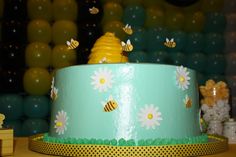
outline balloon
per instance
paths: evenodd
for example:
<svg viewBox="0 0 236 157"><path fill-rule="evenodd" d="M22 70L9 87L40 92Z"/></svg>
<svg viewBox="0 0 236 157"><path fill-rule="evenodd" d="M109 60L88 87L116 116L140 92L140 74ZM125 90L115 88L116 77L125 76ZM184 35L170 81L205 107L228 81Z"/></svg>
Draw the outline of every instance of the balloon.
<svg viewBox="0 0 236 157"><path fill-rule="evenodd" d="M46 69L40 68L31 68L27 70L26 71L23 78L23 82L24 88L26 92L32 95L44 95L48 93L50 89L51 81L51 77L49 73Z"/></svg>
<svg viewBox="0 0 236 157"><path fill-rule="evenodd" d="M52 66L55 68L61 68L73 65L77 64L76 63L77 58L76 54L76 51L74 50L69 50L66 45L57 45L53 48L52 53Z"/></svg>
<svg viewBox="0 0 236 157"><path fill-rule="evenodd" d="M224 51L228 53L235 52L236 52L236 31L234 32L226 32L225 35L225 50Z"/></svg>
<svg viewBox="0 0 236 157"><path fill-rule="evenodd" d="M177 30L181 30L183 27L185 19L184 14L180 11L171 11L166 13L165 21L165 25L168 29L173 31Z"/></svg>
<svg viewBox="0 0 236 157"><path fill-rule="evenodd" d="M236 29L236 10L235 13L226 14L226 20L227 20L226 24L227 22L226 26L226 30L224 31L229 32L231 31L231 32L236 30L235 27Z"/></svg>
<svg viewBox="0 0 236 157"><path fill-rule="evenodd" d="M1 19L3 15L4 1L5 0L0 0L0 19Z"/></svg>
<svg viewBox="0 0 236 157"><path fill-rule="evenodd" d="M7 93L18 93L23 91L22 86L22 71L21 69L11 68L5 68L0 71L0 92Z"/></svg>
<svg viewBox="0 0 236 157"><path fill-rule="evenodd" d="M186 57L184 53L180 52L171 52L170 55L170 60L171 64L180 66L181 65L185 66L186 64Z"/></svg>
<svg viewBox="0 0 236 157"><path fill-rule="evenodd" d="M198 11L193 13L188 13L186 16L186 18L184 26L184 30L188 32L201 32L203 30L205 22L205 14L204 16L203 12Z"/></svg>
<svg viewBox="0 0 236 157"><path fill-rule="evenodd" d="M43 19L49 21L52 19L52 5L50 0L28 0L27 3L27 7L28 15L31 20L36 19Z"/></svg>
<svg viewBox="0 0 236 157"><path fill-rule="evenodd" d="M2 46L0 54L0 59L2 66L7 68L10 67L18 69L24 67L24 46L22 44L14 42L10 42L2 44Z"/></svg>
<svg viewBox="0 0 236 157"><path fill-rule="evenodd" d="M148 62L153 63L164 64L168 64L170 63L170 59L168 53L165 51L155 51L153 52L149 52L148 55Z"/></svg>
<svg viewBox="0 0 236 157"><path fill-rule="evenodd" d="M48 132L49 126L48 127L48 122L46 120L42 119L28 119L24 121L22 127L22 131L25 136L29 136L37 134L45 133Z"/></svg>
<svg viewBox="0 0 236 157"><path fill-rule="evenodd" d="M78 37L79 43L80 41L79 47L84 46L91 48L95 42L102 34L102 30L100 26L101 25L94 22L88 21L86 21L84 22L79 23L79 27L78 25L80 32L78 33Z"/></svg>
<svg viewBox="0 0 236 157"><path fill-rule="evenodd" d="M182 50L185 45L187 41L187 36L185 32L181 31L175 31L171 32L169 36L169 40L171 40L173 38L176 44L177 45L173 48L169 48L168 51L178 51Z"/></svg>
<svg viewBox="0 0 236 157"><path fill-rule="evenodd" d="M224 12L227 13L235 13L236 11L236 1L234 0L224 0Z"/></svg>
<svg viewBox="0 0 236 157"><path fill-rule="evenodd" d="M205 85L205 83L207 80L207 78L205 77L206 76L201 73L197 72L197 78L199 87L201 85Z"/></svg>
<svg viewBox="0 0 236 157"><path fill-rule="evenodd" d="M86 21L92 21L98 23L100 22L103 15L103 11L101 2L98 0L79 0L77 1L78 5L78 12L79 10L78 16L78 20L79 22ZM91 14L89 10L94 7L98 9L98 12L95 14Z"/></svg>
<svg viewBox="0 0 236 157"><path fill-rule="evenodd" d="M165 20L163 19L165 19L165 15L163 10L160 8L153 6L151 7L150 5L150 7L146 9L146 15L145 26L148 28L153 28L159 26L163 27L164 25Z"/></svg>
<svg viewBox="0 0 236 157"><path fill-rule="evenodd" d="M101 3L105 4L105 3L109 2L122 3L122 0L101 0Z"/></svg>
<svg viewBox="0 0 236 157"><path fill-rule="evenodd" d="M186 46L184 48L184 52L190 53L197 52L201 52L203 48L204 44L205 40L204 42L204 37L202 33L192 32L193 33L188 33L186 42Z"/></svg>
<svg viewBox="0 0 236 157"><path fill-rule="evenodd" d="M147 8L151 6L158 6L162 7L163 3L164 0L143 0L142 2L145 8L146 7ZM127 0L122 0L125 1Z"/></svg>
<svg viewBox="0 0 236 157"><path fill-rule="evenodd" d="M53 43L56 44L64 44L67 42L65 41L70 41L71 38L76 39L77 37L78 29L77 31L77 26L74 22L66 20L59 20L61 21L57 21L53 24L52 29L52 35Z"/></svg>
<svg viewBox="0 0 236 157"><path fill-rule="evenodd" d="M236 75L236 53L230 53L226 55L226 60L227 64L226 69L226 74L229 75Z"/></svg>
<svg viewBox="0 0 236 157"><path fill-rule="evenodd" d="M226 79L224 75L214 74L208 74L210 75L206 75L206 79L208 80L211 79L217 82L222 81L226 82Z"/></svg>
<svg viewBox="0 0 236 157"><path fill-rule="evenodd" d="M208 12L206 13L211 12L220 12L223 8L224 4L224 0L202 0L202 4L201 8L203 11L204 12Z"/></svg>
<svg viewBox="0 0 236 157"><path fill-rule="evenodd" d="M102 21L103 23L105 22L117 20L120 21L118 20L122 20L123 13L123 9L121 5L121 4L113 2L107 2L103 7L104 13Z"/></svg>
<svg viewBox="0 0 236 157"><path fill-rule="evenodd" d="M26 48L25 53L25 61L27 65L27 66L32 67L38 67L45 68L49 67L51 58L51 49L49 45L45 43L39 42L32 42L34 43L30 43Z"/></svg>
<svg viewBox="0 0 236 157"><path fill-rule="evenodd" d="M26 2L25 0L5 0L4 3L5 3L4 6L4 10L3 15L4 19L11 20L16 20L23 21L27 19L27 15Z"/></svg>
<svg viewBox="0 0 236 157"><path fill-rule="evenodd" d="M125 6L134 5L141 5L142 4L142 0L122 0L122 4Z"/></svg>
<svg viewBox="0 0 236 157"><path fill-rule="evenodd" d="M23 100L22 96L15 94L4 94L0 95L0 113L4 114L6 118L6 120L16 120L20 118L23 114Z"/></svg>
<svg viewBox="0 0 236 157"><path fill-rule="evenodd" d="M14 131L14 135L15 137L19 137L22 136L22 122L19 120L13 120L11 121L4 121L4 123L3 127L6 128L12 128Z"/></svg>
<svg viewBox="0 0 236 157"><path fill-rule="evenodd" d="M24 98L23 105L23 110L25 115L30 118L43 118L48 116L49 110L50 100L45 96L28 96Z"/></svg>
<svg viewBox="0 0 236 157"><path fill-rule="evenodd" d="M226 25L226 19L224 14L216 12L211 12L213 13L208 13L206 16L206 21L204 31L208 33L211 32L215 32L220 33L224 32Z"/></svg>
<svg viewBox="0 0 236 157"><path fill-rule="evenodd" d="M225 56L222 54L211 54L213 55L209 55L207 59L207 64L205 70L205 71L208 75L211 74L215 74L219 75L224 74L224 73L226 66Z"/></svg>
<svg viewBox="0 0 236 157"><path fill-rule="evenodd" d="M78 5L76 1L77 0L54 0L52 4L53 12L54 21L55 20L67 20L76 21L78 13L78 7L77 7Z"/></svg>
<svg viewBox="0 0 236 157"><path fill-rule="evenodd" d="M44 20L36 19L38 20L33 20L29 22L27 29L27 33L28 41L31 42L42 42L47 43L51 42L52 36L52 30L50 25L49 22L48 22Z"/></svg>
<svg viewBox="0 0 236 157"><path fill-rule="evenodd" d="M222 53L225 46L225 41L223 36L221 35L223 34L215 33L207 33L205 36L205 46L203 50L204 52L209 54L216 53Z"/></svg>
<svg viewBox="0 0 236 157"><path fill-rule="evenodd" d="M166 45L165 47L164 43L166 39L167 36L168 38L168 34L166 29L161 27L156 27L158 28L152 28L147 30L146 35L146 37L147 39L145 44L147 45L146 47L147 51L151 52L152 51L164 50L166 49Z"/></svg>
<svg viewBox="0 0 236 157"><path fill-rule="evenodd" d="M145 49L146 38L145 34L145 30L143 28L139 27L135 27L134 29L133 27L133 34L128 37L128 39L130 39L132 46L133 44L134 50L132 51L141 51Z"/></svg>
<svg viewBox="0 0 236 157"><path fill-rule="evenodd" d="M187 67L191 68L198 71L199 72L203 72L206 66L207 58L205 54L201 53L192 53L194 54L189 54L187 57Z"/></svg>
<svg viewBox="0 0 236 157"><path fill-rule="evenodd" d="M2 42L3 40L6 44L6 42L10 42L25 43L26 41L26 29L25 25L26 23L21 21L11 20L6 20L8 21L3 21L2 24Z"/></svg>
<svg viewBox="0 0 236 157"><path fill-rule="evenodd" d="M236 91L236 75L231 75L233 76L228 76L226 77L227 81L227 83L231 91Z"/></svg>
<svg viewBox="0 0 236 157"><path fill-rule="evenodd" d="M129 53L128 58L129 58L129 62L136 63L138 63L143 62L141 63L146 62L147 62L148 58L147 60L147 54L145 52L141 51L137 51L135 52Z"/></svg>
<svg viewBox="0 0 236 157"><path fill-rule="evenodd" d="M124 40L126 36L126 35L122 28L124 27L124 24L120 21L110 21L106 23L104 23L103 28L103 33L105 34L106 32L110 32L115 33L115 36L119 38L121 39L119 40Z"/></svg>
<svg viewBox="0 0 236 157"><path fill-rule="evenodd" d="M126 24L128 24L132 26L138 26L142 27L144 24L146 16L145 11L145 9L140 5L129 5L131 6L126 6L124 12L123 18L123 22Z"/></svg>
<svg viewBox="0 0 236 157"><path fill-rule="evenodd" d="M183 10L186 14L187 12L187 14L196 12L200 11L201 7L201 0L195 0L197 1L193 4L188 6L182 7L181 6L181 10Z"/></svg>

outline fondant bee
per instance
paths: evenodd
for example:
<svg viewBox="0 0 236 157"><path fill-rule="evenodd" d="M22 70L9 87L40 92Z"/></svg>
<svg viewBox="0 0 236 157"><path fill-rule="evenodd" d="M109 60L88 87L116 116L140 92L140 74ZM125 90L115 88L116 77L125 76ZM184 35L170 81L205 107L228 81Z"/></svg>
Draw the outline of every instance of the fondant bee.
<svg viewBox="0 0 236 157"><path fill-rule="evenodd" d="M98 14L99 13L99 9L95 7L91 7L93 8L89 8L90 15L91 14Z"/></svg>
<svg viewBox="0 0 236 157"><path fill-rule="evenodd" d="M185 99L184 100L184 101L186 108L191 108L192 104L192 100L186 95Z"/></svg>
<svg viewBox="0 0 236 157"><path fill-rule="evenodd" d="M126 24L125 28L124 26L123 28L124 32L128 34L128 35L132 35L133 33L133 31L130 25Z"/></svg>
<svg viewBox="0 0 236 157"><path fill-rule="evenodd" d="M71 40L72 41L67 41L66 43L68 47L68 49L74 49L78 47L79 46L79 42L78 41L73 39L72 37Z"/></svg>
<svg viewBox="0 0 236 157"><path fill-rule="evenodd" d="M129 52L133 50L133 46L130 41L129 38L126 43L122 41L121 44L123 52L124 51Z"/></svg>
<svg viewBox="0 0 236 157"><path fill-rule="evenodd" d="M98 62L102 64L103 63L107 63L107 59L108 58L104 57Z"/></svg>
<svg viewBox="0 0 236 157"><path fill-rule="evenodd" d="M102 102L104 106L103 110L105 111L103 112L110 112L114 110L118 107L118 103L111 97L113 96L110 96L108 102L104 103L105 102Z"/></svg>
<svg viewBox="0 0 236 157"><path fill-rule="evenodd" d="M170 48L172 48L176 47L176 41L175 43L174 38L170 39L170 41L167 37L166 40L164 43L164 45Z"/></svg>
<svg viewBox="0 0 236 157"><path fill-rule="evenodd" d="M3 120L5 119L5 115L0 113L0 128L2 128Z"/></svg>

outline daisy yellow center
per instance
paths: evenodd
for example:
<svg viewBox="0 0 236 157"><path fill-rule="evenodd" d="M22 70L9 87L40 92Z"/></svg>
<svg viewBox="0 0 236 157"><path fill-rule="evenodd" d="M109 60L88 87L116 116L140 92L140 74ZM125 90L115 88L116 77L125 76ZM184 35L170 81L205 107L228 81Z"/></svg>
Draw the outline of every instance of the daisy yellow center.
<svg viewBox="0 0 236 157"><path fill-rule="evenodd" d="M179 80L181 83L185 82L185 77L181 76L180 75Z"/></svg>
<svg viewBox="0 0 236 157"><path fill-rule="evenodd" d="M56 122L56 126L61 127L63 125L62 122Z"/></svg>
<svg viewBox="0 0 236 157"><path fill-rule="evenodd" d="M153 120L153 114L149 113L147 116L147 118L151 120L152 118Z"/></svg>
<svg viewBox="0 0 236 157"><path fill-rule="evenodd" d="M103 84L107 81L103 78L100 78L100 82L99 80L100 84Z"/></svg>

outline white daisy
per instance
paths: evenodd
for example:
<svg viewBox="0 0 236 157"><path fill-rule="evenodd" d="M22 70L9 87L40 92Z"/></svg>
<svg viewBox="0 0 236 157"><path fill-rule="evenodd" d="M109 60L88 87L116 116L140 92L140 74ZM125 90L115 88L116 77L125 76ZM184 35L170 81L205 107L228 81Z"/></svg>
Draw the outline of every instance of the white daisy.
<svg viewBox="0 0 236 157"><path fill-rule="evenodd" d="M191 108L192 104L192 101L187 94L186 95L183 101L185 105L186 108Z"/></svg>
<svg viewBox="0 0 236 157"><path fill-rule="evenodd" d="M188 76L189 74L190 73L186 70L188 69L182 66L178 66L180 67L177 67L176 72L176 80L177 84L179 87L180 88L183 90L188 89L188 86L191 84L189 83L190 77Z"/></svg>
<svg viewBox="0 0 236 157"><path fill-rule="evenodd" d="M57 99L58 91L58 90L55 86L55 81L54 77L52 78L51 89L50 96L52 100L56 100Z"/></svg>
<svg viewBox="0 0 236 157"><path fill-rule="evenodd" d="M112 88L112 84L113 82L112 77L113 79L112 71L107 69L108 68L99 68L97 72L96 70L92 76L91 75L92 80L91 85L93 85L95 90L99 89L99 92L105 92L109 89L107 88Z"/></svg>
<svg viewBox="0 0 236 157"><path fill-rule="evenodd" d="M63 132L67 130L68 121L67 123L68 119L67 114L65 111L62 110L58 112L56 116L55 124L54 128L56 129L56 133L57 133L60 135L65 133Z"/></svg>
<svg viewBox="0 0 236 157"><path fill-rule="evenodd" d="M103 63L107 63L107 59L108 58L104 57L98 62L102 64Z"/></svg>
<svg viewBox="0 0 236 157"><path fill-rule="evenodd" d="M142 127L146 127L146 129L151 129L149 128L155 129L155 127L160 125L160 121L163 120L161 116L161 112L157 111L159 110L158 107L156 107L152 104L148 105L145 105L145 107L140 109L140 111L138 115L139 119L139 123L140 122Z"/></svg>

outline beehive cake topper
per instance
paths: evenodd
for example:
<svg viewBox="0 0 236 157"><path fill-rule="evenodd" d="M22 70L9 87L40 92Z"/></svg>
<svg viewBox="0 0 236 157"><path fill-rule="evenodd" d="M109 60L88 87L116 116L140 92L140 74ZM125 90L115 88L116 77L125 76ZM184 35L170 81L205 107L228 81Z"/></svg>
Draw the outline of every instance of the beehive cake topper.
<svg viewBox="0 0 236 157"><path fill-rule="evenodd" d="M116 37L114 33L108 32L106 33L98 39L96 41L92 49L91 50L91 55L90 53L88 64L103 63L119 63L128 62L128 58L126 52L131 52L133 49L133 47L129 39L127 42L120 41L120 39Z"/></svg>

